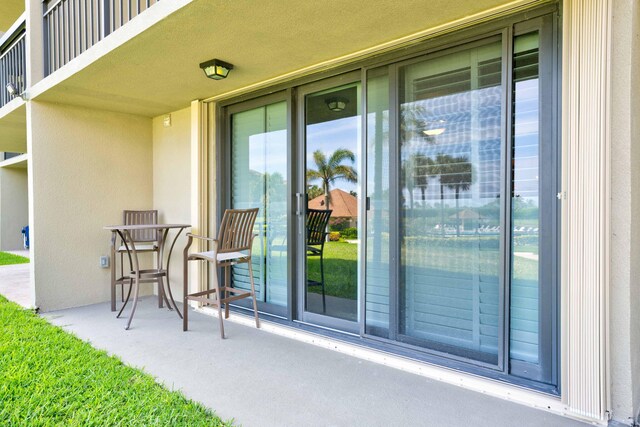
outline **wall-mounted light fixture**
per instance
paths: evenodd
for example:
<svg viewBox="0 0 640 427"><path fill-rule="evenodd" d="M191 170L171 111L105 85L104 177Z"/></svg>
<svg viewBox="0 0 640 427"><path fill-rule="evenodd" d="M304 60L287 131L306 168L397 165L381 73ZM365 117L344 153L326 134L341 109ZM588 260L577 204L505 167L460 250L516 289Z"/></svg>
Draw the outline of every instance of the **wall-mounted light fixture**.
<svg viewBox="0 0 640 427"><path fill-rule="evenodd" d="M201 63L200 67L204 72L207 77L215 80L219 80L223 79L227 77L229 73L234 67L232 64L222 61L218 59L212 59L212 60Z"/></svg>
<svg viewBox="0 0 640 427"><path fill-rule="evenodd" d="M325 102L327 106L331 111L338 112L343 111L346 107L349 102L349 100L345 98L341 97L335 97L333 98L329 98L325 100Z"/></svg>
<svg viewBox="0 0 640 427"><path fill-rule="evenodd" d="M6 89L11 96L14 97L20 96L20 94L17 88L14 84L10 82L11 83L6 84Z"/></svg>

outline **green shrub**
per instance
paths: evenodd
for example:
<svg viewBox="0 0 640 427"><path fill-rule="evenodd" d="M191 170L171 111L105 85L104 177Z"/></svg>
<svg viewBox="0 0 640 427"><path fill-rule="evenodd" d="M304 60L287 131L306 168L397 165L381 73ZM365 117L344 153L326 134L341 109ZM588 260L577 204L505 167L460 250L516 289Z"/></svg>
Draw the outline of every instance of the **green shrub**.
<svg viewBox="0 0 640 427"><path fill-rule="evenodd" d="M358 235L358 231L357 228L353 227L348 227L350 228L345 228L341 233L342 237L346 239L357 239Z"/></svg>
<svg viewBox="0 0 640 427"><path fill-rule="evenodd" d="M329 227L330 231L340 231L340 232L347 228L348 224L348 220L344 218L331 218L329 223Z"/></svg>

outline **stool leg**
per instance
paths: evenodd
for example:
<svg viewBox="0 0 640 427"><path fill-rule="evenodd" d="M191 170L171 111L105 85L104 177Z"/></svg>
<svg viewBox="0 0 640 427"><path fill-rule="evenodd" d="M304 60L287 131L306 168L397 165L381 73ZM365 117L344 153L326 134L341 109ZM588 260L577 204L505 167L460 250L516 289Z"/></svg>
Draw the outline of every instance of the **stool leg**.
<svg viewBox="0 0 640 427"><path fill-rule="evenodd" d="M230 268L231 267L227 266L224 268L225 282L225 294L224 298L227 299L229 298L229 293L228 289L230 285ZM229 304L225 302L225 319L229 319Z"/></svg>
<svg viewBox="0 0 640 427"><path fill-rule="evenodd" d="M127 324L125 329L129 331L130 325L131 323L137 307L139 291L139 275L136 275L136 277L134 283L134 299L132 309L128 319Z"/></svg>
<svg viewBox="0 0 640 427"><path fill-rule="evenodd" d="M165 281L162 277L158 277L158 292L162 291L162 294L164 302L169 310L172 311L173 309L172 305L171 305L164 287ZM167 283L168 285L168 281L167 279Z"/></svg>
<svg viewBox="0 0 640 427"><path fill-rule="evenodd" d="M123 278L124 276L124 271L123 267L124 263L123 253L120 253L120 277ZM124 285L122 282L121 291L121 302L125 303L123 302L125 301L124 294Z"/></svg>
<svg viewBox="0 0 640 427"><path fill-rule="evenodd" d="M116 317L118 318L120 317L130 298L131 293L133 285L132 280L133 279L129 279L129 290L127 294L126 301L124 298L124 281L121 285L122 292L123 298L123 305Z"/></svg>
<svg viewBox="0 0 640 427"><path fill-rule="evenodd" d="M163 287L161 284L160 280L158 280L158 308L162 308L164 307L163 300L164 296Z"/></svg>
<svg viewBox="0 0 640 427"><path fill-rule="evenodd" d="M180 318L182 318L183 317L176 303L172 294L172 293L168 276L167 277L166 282L166 286L167 290L165 293L165 298L168 293L169 298L167 301L167 305L171 310L171 306L169 303L170 300L173 305L173 307L176 311Z"/></svg>
<svg viewBox="0 0 640 427"><path fill-rule="evenodd" d="M214 288L217 300L217 308L221 338L225 339L222 309L221 309L223 298L219 287L217 274L213 274Z"/></svg>
<svg viewBox="0 0 640 427"><path fill-rule="evenodd" d="M110 290L111 304L111 310L112 312L116 311L116 285L115 280L116 282L116 273L114 251L113 246L111 249L111 272L110 270L111 276L111 286Z"/></svg>
<svg viewBox="0 0 640 427"><path fill-rule="evenodd" d="M327 312L326 311L326 307L325 286L324 268L323 261L323 254L321 251L320 256L320 263L321 275L322 293L323 313Z"/></svg>
<svg viewBox="0 0 640 427"><path fill-rule="evenodd" d="M188 330L188 271L188 261L187 256L185 253L183 264L183 332Z"/></svg>

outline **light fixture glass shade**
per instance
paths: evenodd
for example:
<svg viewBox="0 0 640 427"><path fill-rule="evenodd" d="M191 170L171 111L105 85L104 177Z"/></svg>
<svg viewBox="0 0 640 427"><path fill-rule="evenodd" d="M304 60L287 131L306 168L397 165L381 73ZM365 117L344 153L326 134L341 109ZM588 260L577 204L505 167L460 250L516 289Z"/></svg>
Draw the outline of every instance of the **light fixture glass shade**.
<svg viewBox="0 0 640 427"><path fill-rule="evenodd" d="M433 129L430 129L423 131L424 134L428 136L435 136L440 135L445 132L446 129L444 128L437 128Z"/></svg>
<svg viewBox="0 0 640 427"><path fill-rule="evenodd" d="M336 98L330 98L325 100L326 103L328 108L332 111L337 112L343 111L346 107L346 106L349 102L346 98L338 97Z"/></svg>
<svg viewBox="0 0 640 427"><path fill-rule="evenodd" d="M437 136L443 134L446 130L446 126L445 128L446 121L444 120L436 120L436 121L428 123L426 127L428 128L422 132L428 136Z"/></svg>
<svg viewBox="0 0 640 427"><path fill-rule="evenodd" d="M231 70L233 69L233 65L217 59L214 59L200 64L200 67L204 72L207 77L216 80L220 80L226 78Z"/></svg>

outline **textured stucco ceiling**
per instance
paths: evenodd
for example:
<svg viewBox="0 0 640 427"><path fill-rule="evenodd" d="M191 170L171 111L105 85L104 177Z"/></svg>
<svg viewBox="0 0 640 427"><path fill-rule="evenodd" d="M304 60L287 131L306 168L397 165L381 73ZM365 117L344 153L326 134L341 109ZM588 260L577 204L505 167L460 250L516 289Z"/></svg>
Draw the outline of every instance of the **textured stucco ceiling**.
<svg viewBox="0 0 640 427"><path fill-rule="evenodd" d="M23 153L27 151L26 142L27 142L26 127L26 108L24 104L14 109L8 114L0 119L0 152L18 152Z"/></svg>
<svg viewBox="0 0 640 427"><path fill-rule="evenodd" d="M22 14L25 10L25 0L0 0L0 32L6 32Z"/></svg>
<svg viewBox="0 0 640 427"><path fill-rule="evenodd" d="M65 103L150 116L155 116L185 107L194 99L202 99L218 95L364 49L504 4L505 0L412 0L348 1L329 0L322 2L291 0L273 2L196 0L58 85L38 96L39 100ZM233 63L236 67L227 80L215 81L205 78L197 64L215 57Z"/></svg>

